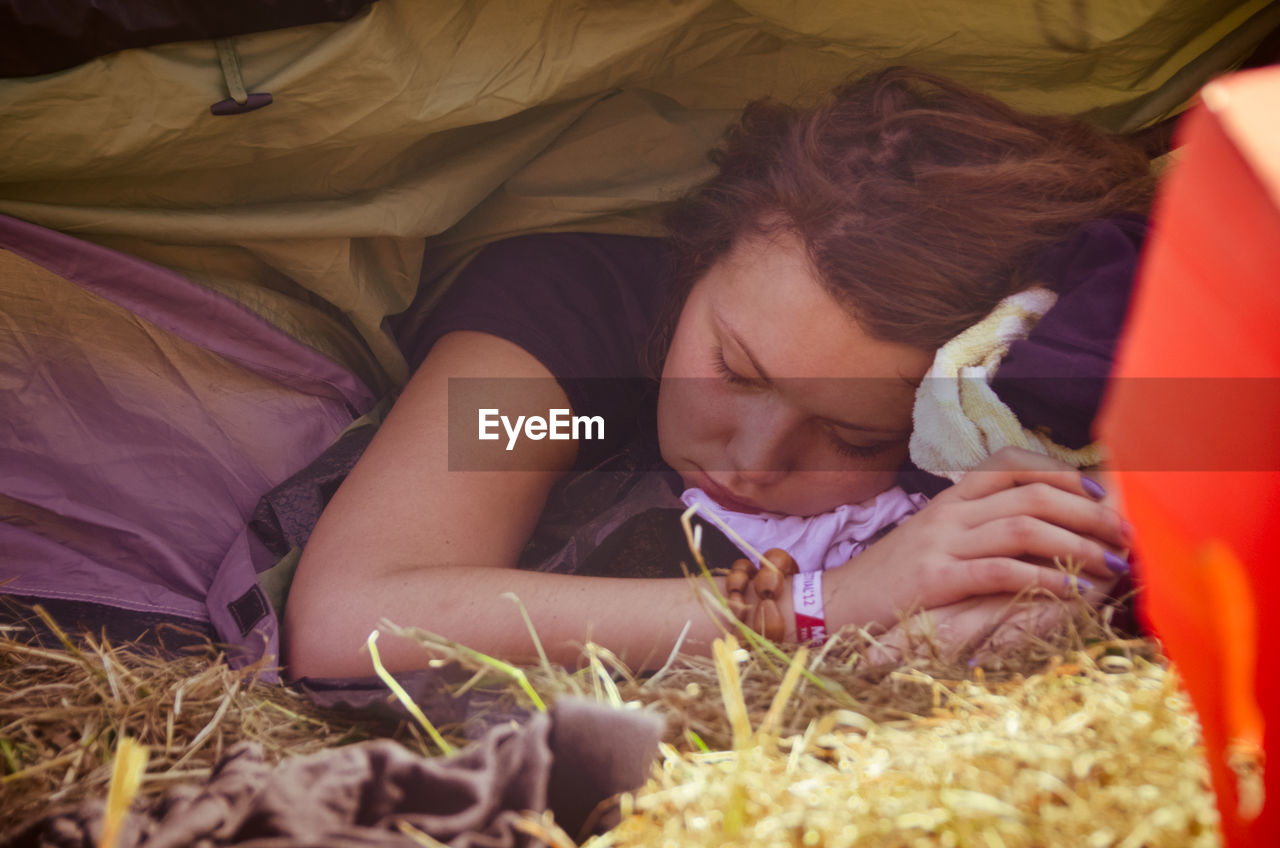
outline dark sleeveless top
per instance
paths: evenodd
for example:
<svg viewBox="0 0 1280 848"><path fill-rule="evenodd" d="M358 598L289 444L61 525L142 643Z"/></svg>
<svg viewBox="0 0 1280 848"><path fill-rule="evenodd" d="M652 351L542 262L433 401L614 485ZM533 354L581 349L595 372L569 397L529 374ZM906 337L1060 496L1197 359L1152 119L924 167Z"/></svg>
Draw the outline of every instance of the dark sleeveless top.
<svg viewBox="0 0 1280 848"><path fill-rule="evenodd" d="M669 261L665 241L656 238L559 232L518 237L489 245L470 263L425 320L401 319L401 345L414 368L442 335L459 329L486 332L515 342L540 361L563 387L576 414L601 415L609 425L601 442L581 442L576 469L557 484L521 563L525 567L584 574L679 575L679 561L690 561L679 517L679 478L660 461L656 435L657 381L644 367L644 355L663 304ZM1059 300L1028 338L1012 345L992 385L1026 426L1045 430L1058 442L1078 448L1090 441L1090 427L1099 405L1127 307L1146 222L1138 217L1123 217L1091 223L1038 257L1037 277L1059 292ZM901 481L906 489L935 494L946 482L907 467ZM737 549L710 527L703 529L710 560L734 559Z"/></svg>

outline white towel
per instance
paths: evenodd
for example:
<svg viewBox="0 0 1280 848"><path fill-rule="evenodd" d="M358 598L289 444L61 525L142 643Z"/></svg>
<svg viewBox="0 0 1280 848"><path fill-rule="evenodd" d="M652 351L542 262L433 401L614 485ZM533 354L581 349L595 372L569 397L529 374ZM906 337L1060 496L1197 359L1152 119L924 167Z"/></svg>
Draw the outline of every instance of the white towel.
<svg viewBox="0 0 1280 848"><path fill-rule="evenodd" d="M962 475L1002 447L1015 446L1057 459L1079 468L1097 465L1102 459L1101 445L1094 443L1077 450L1058 445L1042 433L1024 428L989 385L1011 342L1026 337L1057 300L1055 292L1039 287L1023 291L1002 300L988 316L942 346L916 394L910 450L911 459L923 470L957 481Z"/></svg>

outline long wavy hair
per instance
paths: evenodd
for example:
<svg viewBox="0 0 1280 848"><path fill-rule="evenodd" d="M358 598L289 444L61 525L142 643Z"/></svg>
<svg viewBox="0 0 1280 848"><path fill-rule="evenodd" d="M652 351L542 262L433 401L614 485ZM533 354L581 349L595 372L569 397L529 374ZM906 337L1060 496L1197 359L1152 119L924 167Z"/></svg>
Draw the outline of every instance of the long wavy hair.
<svg viewBox="0 0 1280 848"><path fill-rule="evenodd" d="M802 110L770 99L751 103L711 157L719 171L713 179L672 207L666 219L674 254L666 310L656 329L649 360L657 373L690 288L743 236L786 229L798 236L824 285L872 337L934 350L985 315L1003 298L1032 284L1036 254L1091 220L1148 209L1154 188L1147 157L1136 145L1070 117L1029 115L933 74L898 66L844 85L818 105Z"/></svg>

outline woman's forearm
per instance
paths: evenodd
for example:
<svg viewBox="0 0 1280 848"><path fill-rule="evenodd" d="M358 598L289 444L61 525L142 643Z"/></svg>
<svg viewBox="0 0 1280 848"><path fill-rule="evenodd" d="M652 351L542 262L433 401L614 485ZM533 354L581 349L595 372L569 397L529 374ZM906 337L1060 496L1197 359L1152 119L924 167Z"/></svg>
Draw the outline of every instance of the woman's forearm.
<svg viewBox="0 0 1280 848"><path fill-rule="evenodd" d="M289 676L360 676L374 671L364 643L368 635L384 619L397 625L419 627L491 655L515 661L536 660L535 646L516 604L507 595L514 594L526 608L546 652L552 660L573 667L588 640L609 648L634 668L661 666L689 623L682 651L706 652L720 630L699 597L703 580L598 578L468 566L434 566L365 577L359 585L324 588L300 586L290 595L286 617L286 646ZM421 668L433 657L411 640L381 638L378 644L383 662L392 670Z"/></svg>

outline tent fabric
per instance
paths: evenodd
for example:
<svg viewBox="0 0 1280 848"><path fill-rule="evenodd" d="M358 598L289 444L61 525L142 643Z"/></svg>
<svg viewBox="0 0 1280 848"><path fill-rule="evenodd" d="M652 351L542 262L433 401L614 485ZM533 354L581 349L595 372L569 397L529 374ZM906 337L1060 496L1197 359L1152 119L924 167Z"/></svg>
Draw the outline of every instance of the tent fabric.
<svg viewBox="0 0 1280 848"><path fill-rule="evenodd" d="M188 42L122 51L59 73L0 82L0 212L60 230L172 268L241 302L387 388L408 377L402 357L383 328L383 319L406 308L418 285L425 237L434 237L426 284L442 287L459 260L484 241L534 229L581 228L643 234L655 232L654 208L706 178L705 152L744 101L757 96L812 97L848 75L905 62L950 74L1027 109L1088 114L1116 130L1154 98L1166 104L1147 120L1173 113L1209 75L1240 61L1277 21L1278 5L1261 0L1147 0L1131 3L1002 0L979 5L951 0L809 4L714 0L585 4L556 0L380 0L345 23L320 23L235 38L246 86L274 94L272 107L227 118L210 116L207 106L227 95L213 42Z"/></svg>
<svg viewBox="0 0 1280 848"><path fill-rule="evenodd" d="M350 19L242 35L233 41L246 87L274 94L271 108L216 118L208 106L228 95L216 45L199 40L122 50L55 73L0 82L0 266L0 468L0 578L12 594L89 602L204 622L247 654L277 651L278 622L257 577L277 558L247 527L260 497L314 460L352 422L407 379L408 369L388 327L422 289L429 304L477 248L502 236L564 228L655 235L660 208L710 175L706 154L747 99L769 95L792 101L816 97L840 79L900 62L948 74L1029 110L1084 114L1113 129L1134 128L1174 113L1208 76L1241 61L1280 20L1280 4L1258 0L1146 0L1118 5L1098 0L998 0L978 6L958 0L808 4L718 0L571 2L567 0L377 0Z"/></svg>
<svg viewBox="0 0 1280 848"><path fill-rule="evenodd" d="M345 368L301 344L246 308L165 269L16 219L0 217L0 301L4 306L0 351L0 407L5 411L0 450L0 572L7 594L86 602L210 623L226 642L251 644L253 654L275 641L275 621L267 614L252 616L257 571L272 560L253 549L244 521L262 493L310 460L375 401L369 389Z"/></svg>
<svg viewBox="0 0 1280 848"><path fill-rule="evenodd" d="M141 4L124 0L0 0L0 77L44 74L64 69L104 54L127 48L198 39L219 38L316 22L348 19L372 0L276 0L266 4L253 0L189 0Z"/></svg>

